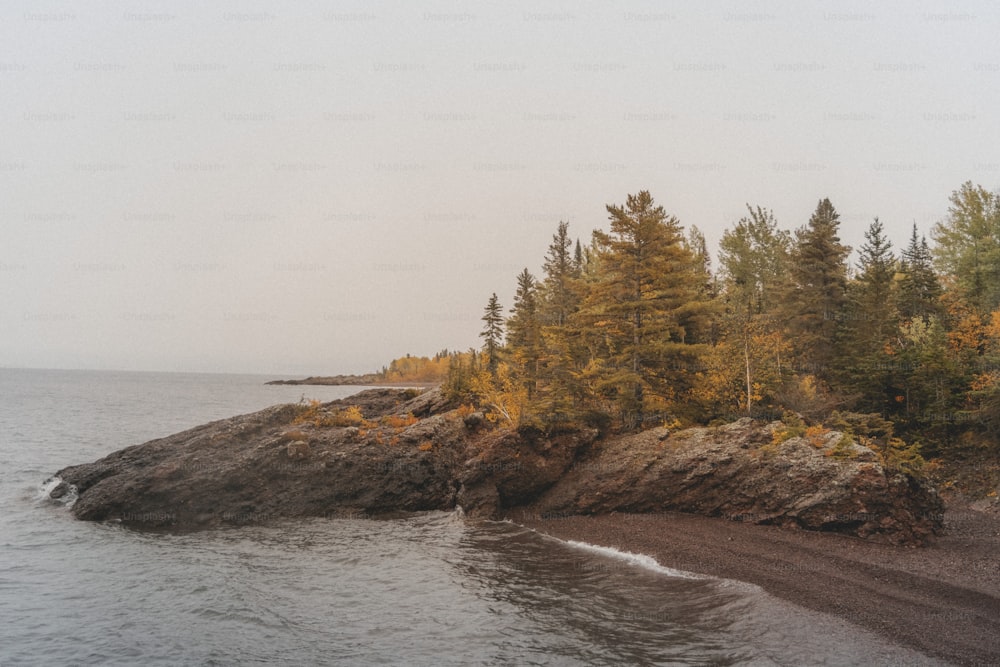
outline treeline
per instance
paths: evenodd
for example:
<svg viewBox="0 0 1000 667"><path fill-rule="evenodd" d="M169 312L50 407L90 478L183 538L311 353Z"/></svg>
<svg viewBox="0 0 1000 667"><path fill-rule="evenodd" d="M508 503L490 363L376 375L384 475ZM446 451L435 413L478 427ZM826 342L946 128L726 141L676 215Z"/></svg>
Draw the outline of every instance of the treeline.
<svg viewBox="0 0 1000 667"><path fill-rule="evenodd" d="M425 384L442 383L447 379L450 360L459 354L445 349L431 357L406 355L393 360L375 374L375 382L405 383L409 382Z"/></svg>
<svg viewBox="0 0 1000 667"><path fill-rule="evenodd" d="M952 193L947 216L931 230L932 246L915 226L906 247L894 250L877 218L870 223L854 267L848 261L850 250L839 238L840 217L830 200L822 199L807 222L792 233L780 227L772 212L756 205L722 235L718 270L713 270L703 236L695 226L687 230L645 191L628 196L624 205L608 205L609 231L595 231L587 244L571 238L568 223L560 222L546 251L541 276L521 271L512 307L505 312L494 293L485 310L482 351L450 356L446 389L457 399L476 399L510 422L605 419L626 430L665 422L704 423L746 415L769 417L794 412L816 420L835 411L878 414L904 432L939 442L971 430L993 437L1000 431L1000 196L970 182Z"/></svg>

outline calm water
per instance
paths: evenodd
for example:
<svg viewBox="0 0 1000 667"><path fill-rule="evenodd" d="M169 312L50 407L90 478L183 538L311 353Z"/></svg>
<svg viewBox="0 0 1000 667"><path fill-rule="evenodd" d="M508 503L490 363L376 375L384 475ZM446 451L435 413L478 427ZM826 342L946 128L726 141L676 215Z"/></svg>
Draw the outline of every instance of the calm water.
<svg viewBox="0 0 1000 667"><path fill-rule="evenodd" d="M354 388L265 386L259 376L0 370L0 665L91 665L400 664L419 665L630 664L797 665L820 664L933 664L920 656L887 645L836 620L780 603L751 585L678 574L646 558L546 538L509 523L469 523L456 514L434 513L393 520L302 520L181 535L140 533L117 526L76 522L62 505L43 499L42 485L60 467L93 460L114 450L213 420L307 397L330 400L351 394Z"/></svg>

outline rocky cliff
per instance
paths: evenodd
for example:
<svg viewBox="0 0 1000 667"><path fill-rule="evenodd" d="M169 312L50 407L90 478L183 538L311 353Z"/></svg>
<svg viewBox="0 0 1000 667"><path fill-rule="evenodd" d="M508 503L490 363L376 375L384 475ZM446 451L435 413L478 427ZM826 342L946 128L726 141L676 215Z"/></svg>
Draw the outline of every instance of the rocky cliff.
<svg viewBox="0 0 1000 667"><path fill-rule="evenodd" d="M116 452L98 461L62 469L52 497L72 500L72 513L80 519L120 521L129 525L186 529L303 516L374 515L403 511L448 510L460 505L470 515L497 519L520 512L551 515L627 512L685 511L743 521L843 532L892 543L921 544L940 531L943 506L933 490L909 476L884 470L873 452L851 442L847 459L830 455L846 451L840 433L830 432L819 442L802 437L775 444L774 426L744 420L719 428L697 428L676 432L660 429L603 439L595 429L573 429L545 434L529 429L515 431L491 427L480 414L452 410L436 389L416 396L412 391L377 389L319 406L286 405L215 422Z"/></svg>

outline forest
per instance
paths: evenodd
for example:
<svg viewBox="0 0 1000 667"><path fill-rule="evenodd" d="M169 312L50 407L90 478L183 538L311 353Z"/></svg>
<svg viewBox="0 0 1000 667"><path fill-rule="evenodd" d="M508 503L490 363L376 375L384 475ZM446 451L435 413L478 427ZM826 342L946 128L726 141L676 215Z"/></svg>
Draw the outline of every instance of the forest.
<svg viewBox="0 0 1000 667"><path fill-rule="evenodd" d="M877 217L870 222L853 265L839 236L840 216L830 199L821 199L807 222L793 231L783 229L768 208L747 205L747 213L723 233L714 269L703 234L694 225L686 229L645 191L627 196L624 204L606 206L609 226L582 243L570 235L569 223L560 221L544 254L541 276L524 269L516 278L516 294L508 310L493 293L483 311L482 349L447 354L448 370L444 388L455 400L477 404L497 422L548 429L581 422L621 431L664 425L716 424L744 417L785 420L793 429L821 423L839 424L893 446L905 455L937 455L950 448L974 444L995 451L1000 431L1000 195L968 182L951 194L947 215L930 230L931 243L915 224L906 247L894 249Z"/></svg>

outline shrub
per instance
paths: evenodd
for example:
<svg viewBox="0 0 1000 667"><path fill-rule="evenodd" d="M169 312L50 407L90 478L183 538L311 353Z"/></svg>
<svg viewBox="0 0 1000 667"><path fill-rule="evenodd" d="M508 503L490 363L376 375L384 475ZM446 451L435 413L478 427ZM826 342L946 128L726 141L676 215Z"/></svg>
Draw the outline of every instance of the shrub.
<svg viewBox="0 0 1000 667"><path fill-rule="evenodd" d="M814 425L806 428L804 432L805 436L814 447L819 448L823 448L825 445L825 436L831 432L829 429L821 425Z"/></svg>
<svg viewBox="0 0 1000 667"><path fill-rule="evenodd" d="M805 435L807 430L805 424L797 414L792 412L785 412L782 417L781 421L783 426L774 431L772 437L772 444L777 445L782 443L792 438Z"/></svg>
<svg viewBox="0 0 1000 667"><path fill-rule="evenodd" d="M311 424L318 427L343 427L354 426L359 427L369 425L358 406L350 406L346 408L331 411L327 410L321 410L321 403L317 400L313 400L303 407L300 413L292 422L299 424Z"/></svg>
<svg viewBox="0 0 1000 667"><path fill-rule="evenodd" d="M402 429L415 424L420 420L410 413L404 415L389 415L382 418L381 423L389 427L396 429Z"/></svg>
<svg viewBox="0 0 1000 667"><path fill-rule="evenodd" d="M917 477L923 477L926 473L925 467L926 462L920 453L920 445L916 442L909 444L893 435L894 424L877 414L865 414L845 412L836 412L831 415L829 422L833 427L843 431L848 435L856 437L861 444L870 448L876 453L883 468L892 472L902 472Z"/></svg>

